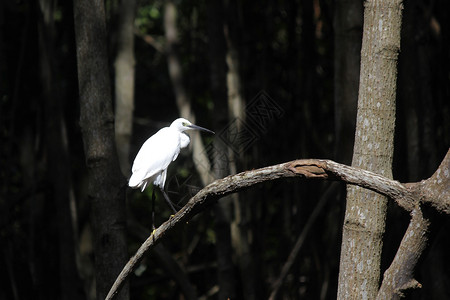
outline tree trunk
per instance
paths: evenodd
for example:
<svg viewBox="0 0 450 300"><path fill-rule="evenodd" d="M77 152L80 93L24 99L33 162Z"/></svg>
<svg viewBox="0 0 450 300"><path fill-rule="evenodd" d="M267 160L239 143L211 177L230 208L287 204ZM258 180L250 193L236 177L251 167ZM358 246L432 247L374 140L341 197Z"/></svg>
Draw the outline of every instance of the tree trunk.
<svg viewBox="0 0 450 300"><path fill-rule="evenodd" d="M195 124L196 120L194 113L191 108L191 103L184 86L183 79L182 68L177 51L178 42L177 17L177 12L175 4L171 0L165 1L164 16L164 26L166 41L166 50L169 73L176 99L176 103L181 117L187 119ZM192 154L195 166L202 182L205 186L213 180L210 163L199 133L197 130L190 133L192 144Z"/></svg>
<svg viewBox="0 0 450 300"><path fill-rule="evenodd" d="M73 210L75 206L69 166L70 166L65 122L63 116L63 103L60 91L61 81L55 76L56 72L53 57L55 50L53 9L55 4L50 0L39 0L39 9L38 25L41 80L45 105L45 129L47 165L47 177L51 185L53 198L46 200L55 199L51 205L56 205L58 236L60 299L67 300L84 299L82 282L78 272L76 261L77 238L76 231L76 221L72 217L77 215Z"/></svg>
<svg viewBox="0 0 450 300"><path fill-rule="evenodd" d="M91 202L92 212L92 221L94 230L96 286L97 299L104 299L109 289L127 260L127 248L125 234L125 181L120 171L114 139L114 120L112 105L106 42L106 31L104 1L79 0L74 2L74 17L77 54L78 77L80 104L80 123L82 131L86 163L88 168L88 194ZM122 289L117 299L129 299L128 286Z"/></svg>
<svg viewBox="0 0 450 300"><path fill-rule="evenodd" d="M224 36L226 43L226 67L227 65L226 83L228 99L228 113L230 122L234 122L235 128L227 128L230 130L235 130L238 136L243 132L242 124L244 124L246 118L245 103L240 72L240 60L238 48L238 27L241 23L238 14L238 4L236 0L229 0L224 3L224 10L226 15L224 19ZM231 233L232 243L241 275L241 280L243 292L243 298L249 300L256 299L257 295L256 291L257 287L254 262L248 237L250 233L250 223L251 209L249 201L242 201L241 197L244 196L236 193L230 196L232 198L234 210L234 219L231 224ZM226 148L228 155L229 168L230 174L236 174L238 170L243 167L244 161L244 150L241 143L236 143L234 149L228 146Z"/></svg>
<svg viewBox="0 0 450 300"><path fill-rule="evenodd" d="M378 173L389 178L392 178L392 165L395 118L395 104L397 68L397 58L400 46L400 33L402 10L402 1L372 0L365 2L363 39L361 54L361 67L356 130L352 166L358 167ZM347 203L343 231L338 289L338 299L373 299L377 296L380 274L380 263L386 213L387 199L373 192L358 187L348 186L347 191Z"/></svg>
<svg viewBox="0 0 450 300"><path fill-rule="evenodd" d="M339 0L335 2L334 17L334 30L335 34L334 43L334 90L335 112L335 129L336 137L335 156L338 161L347 164L351 164L352 153L354 142L354 130L356 122L356 113L358 96L359 76L361 45L362 37L363 15L363 2L356 0L351 1L345 0Z"/></svg>
<svg viewBox="0 0 450 300"><path fill-rule="evenodd" d="M226 79L227 72L226 59L226 48L223 24L224 24L223 1L213 1L207 3L210 74L211 90L214 103L214 128L221 130L227 128L228 118L228 105ZM219 300L232 299L236 297L236 283L232 258L231 222L232 216L232 197L226 197L214 207L215 220L216 246L218 269ZM215 138L213 145L213 154L214 172L215 178L222 178L229 175L229 162L228 147L224 140L220 138Z"/></svg>
<svg viewBox="0 0 450 300"><path fill-rule="evenodd" d="M134 81L135 76L134 69L135 64L134 49L134 33L133 33L136 4L136 0L123 0L120 5L118 32L118 45L117 54L114 66L115 70L115 134L117 151L121 169L123 174L128 176L130 172L129 152L130 148L130 142L132 131L132 126L134 103Z"/></svg>

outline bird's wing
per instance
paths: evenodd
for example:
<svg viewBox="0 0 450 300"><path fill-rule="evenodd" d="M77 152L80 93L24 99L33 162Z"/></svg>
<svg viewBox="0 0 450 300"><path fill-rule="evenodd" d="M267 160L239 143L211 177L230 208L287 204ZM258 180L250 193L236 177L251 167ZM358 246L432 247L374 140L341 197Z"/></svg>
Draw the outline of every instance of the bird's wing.
<svg viewBox="0 0 450 300"><path fill-rule="evenodd" d="M167 127L160 130L152 136L143 144L134 161L132 169L133 174L130 180L130 187L132 184L136 185L145 180L166 169L171 162L176 159L180 151L180 144L179 133Z"/></svg>

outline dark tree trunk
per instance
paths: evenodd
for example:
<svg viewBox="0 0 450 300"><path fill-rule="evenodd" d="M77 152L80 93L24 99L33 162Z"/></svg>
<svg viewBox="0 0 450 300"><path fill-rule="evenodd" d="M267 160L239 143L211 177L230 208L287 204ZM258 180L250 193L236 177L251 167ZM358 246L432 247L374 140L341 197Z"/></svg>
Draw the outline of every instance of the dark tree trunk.
<svg viewBox="0 0 450 300"><path fill-rule="evenodd" d="M84 299L82 282L78 273L76 262L76 244L75 221L72 216L77 216L71 209L75 207L69 166L70 166L65 123L63 116L62 101L60 91L60 81L56 74L53 57L55 53L53 6L53 0L40 0L39 5L38 25L41 79L43 91L45 111L44 109L47 165L47 177L51 185L52 198L56 208L58 233L59 271L60 297L64 300Z"/></svg>
<svg viewBox="0 0 450 300"><path fill-rule="evenodd" d="M405 180L415 181L427 176L433 172L433 167L438 164L439 158L437 153L436 136L436 93L433 89L433 70L436 66L434 62L437 53L433 53L430 41L433 39L428 13L421 8L425 5L423 1L412 0L405 7L405 26L402 31L402 50L399 62L399 106L403 122L398 131L403 131L398 135L407 139L402 141L407 146L398 151L406 153L407 173ZM419 159L425 157L428 159Z"/></svg>
<svg viewBox="0 0 450 300"><path fill-rule="evenodd" d="M405 3L404 16L402 31L401 52L399 58L399 88L398 97L399 125L395 135L401 140L396 143L396 159L402 161L408 168L398 169L397 177L409 182L418 181L431 174L439 161L438 130L437 130L439 122L446 122L439 117L438 91L435 87L437 79L442 77L437 66L443 63L433 44L437 39L433 30L431 19L435 17L433 10L434 3L426 3L422 0L412 0ZM418 294L426 295L426 299L449 299L450 292L445 283L449 280L446 266L442 262L449 248L445 235L448 231L448 224L439 221L438 226L435 219L431 219L433 225L430 231L436 238L430 238L429 251L420 266L422 288Z"/></svg>
<svg viewBox="0 0 450 300"><path fill-rule="evenodd" d="M187 119L192 122L196 123L195 115L192 109L191 102L185 87L182 72L182 65L178 51L179 44L177 22L177 7L173 1L169 0L165 2L164 13L164 26L166 41L166 54L169 74L176 99L176 103L181 117ZM198 131L194 131L189 134L191 137L192 151L192 155L196 169L199 174L203 184L205 186L212 181L211 167L205 149Z"/></svg>
<svg viewBox="0 0 450 300"><path fill-rule="evenodd" d="M242 123L245 123L246 116L245 107L245 99L243 94L242 81L240 71L241 64L238 44L240 44L239 33L239 29L242 22L238 14L239 4L237 0L229 0L224 2L225 19L223 20L224 36L226 43L226 58L227 74L226 78L228 99L228 114L230 122L236 121L234 130L238 132L243 132ZM241 276L243 299L252 300L257 298L257 287L254 260L254 256L251 250L249 238L250 230L251 203L242 199L243 195L234 194L231 196L234 208L234 218L231 225L233 229L231 232L232 243L234 252ZM229 146L224 149L229 154L229 166L230 174L236 174L245 164L244 150L241 144L236 144L233 152Z"/></svg>
<svg viewBox="0 0 450 300"><path fill-rule="evenodd" d="M223 27L224 22L223 7L222 1L211 1L207 3L208 25L210 69L210 78L213 101L214 101L214 129L219 130L225 129L228 121L228 114L226 78L227 69L225 60L226 48ZM234 266L232 260L232 249L230 223L231 223L232 197L226 197L216 205L214 209L216 224L215 230L217 237L216 249L218 266L218 284L220 288L218 299L232 299L236 297L236 286ZM216 178L223 178L229 174L228 153L228 147L221 138L215 138L213 147L214 155L214 174Z"/></svg>
<svg viewBox="0 0 450 300"><path fill-rule="evenodd" d="M134 35L133 31L136 6L136 0L124 0L120 5L118 33L117 38L118 48L114 66L115 70L115 133L116 143L121 169L124 175L129 176L131 170L129 160L130 142L132 131L132 124L134 105L135 66L134 45Z"/></svg>
<svg viewBox="0 0 450 300"><path fill-rule="evenodd" d="M80 124L82 129L85 157L88 170L88 193L92 209L92 219L94 231L96 282L97 299L104 299L118 274L127 261L127 248L125 234L125 181L121 173L117 156L114 137L114 119L113 115L107 53L106 44L107 46L104 3L99 0L80 0L74 2L75 29L77 52L79 92L80 102ZM116 299L129 299L128 288L126 285Z"/></svg>
<svg viewBox="0 0 450 300"><path fill-rule="evenodd" d="M315 80L316 69L318 56L316 42L314 16L314 5L318 5L309 0L302 0L300 3L301 14L300 15L302 22L301 26L300 45L300 56L301 80L300 84L301 88L301 98L300 109L302 113L303 122L304 126L299 126L298 138L300 139L300 155L302 156L311 152L318 153L312 149L312 146L318 143L312 143L314 131L312 129L314 126L314 121L311 114L307 113L311 111L320 112L318 108L317 93L317 83Z"/></svg>
<svg viewBox="0 0 450 300"><path fill-rule="evenodd" d="M334 19L334 54L334 89L335 111L335 125L336 139L335 156L338 161L350 165L352 156L356 123L356 112L358 96L360 60L360 56L362 37L363 15L363 3L358 0L349 1L345 0L339 0L335 2Z"/></svg>

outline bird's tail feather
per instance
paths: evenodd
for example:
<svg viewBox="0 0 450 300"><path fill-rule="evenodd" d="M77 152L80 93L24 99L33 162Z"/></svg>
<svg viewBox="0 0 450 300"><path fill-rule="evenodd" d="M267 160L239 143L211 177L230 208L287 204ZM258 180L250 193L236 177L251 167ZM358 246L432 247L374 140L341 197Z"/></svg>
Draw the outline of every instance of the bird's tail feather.
<svg viewBox="0 0 450 300"><path fill-rule="evenodd" d="M128 185L132 188L138 188L143 184L142 179L139 178L136 173L133 173L129 180Z"/></svg>

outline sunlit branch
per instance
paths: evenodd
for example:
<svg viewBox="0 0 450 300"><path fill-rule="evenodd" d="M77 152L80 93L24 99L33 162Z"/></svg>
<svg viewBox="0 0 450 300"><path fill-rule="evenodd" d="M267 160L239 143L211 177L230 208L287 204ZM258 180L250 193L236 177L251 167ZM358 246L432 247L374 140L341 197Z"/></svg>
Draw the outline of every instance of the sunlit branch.
<svg viewBox="0 0 450 300"><path fill-rule="evenodd" d="M319 179L336 180L370 189L391 198L410 213L422 202L433 202L424 192L424 181L417 183L403 184L375 173L337 163L331 160L303 159L243 172L235 175L231 175L213 182L201 190L176 214L160 226L141 246L136 253L125 266L117 278L106 298L111 299L117 294L121 286L147 251L158 242L175 227L188 221L197 214L213 204L222 197L227 195L266 181L270 181L282 178L297 177L311 179ZM442 168L448 170L448 162L450 158L450 150L437 172ZM441 176L441 184L448 186L449 177ZM438 199L447 199L443 197ZM435 175L429 179L433 179Z"/></svg>

